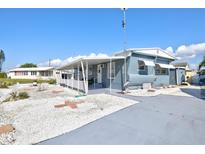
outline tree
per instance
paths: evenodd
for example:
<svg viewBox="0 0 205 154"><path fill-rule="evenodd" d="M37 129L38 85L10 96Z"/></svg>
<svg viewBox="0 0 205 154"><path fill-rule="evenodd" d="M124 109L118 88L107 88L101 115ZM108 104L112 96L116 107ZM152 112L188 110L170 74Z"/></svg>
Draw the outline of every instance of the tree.
<svg viewBox="0 0 205 154"><path fill-rule="evenodd" d="M37 65L32 63L27 63L23 64L19 67L22 68L26 68L37 67Z"/></svg>
<svg viewBox="0 0 205 154"><path fill-rule="evenodd" d="M5 60L5 56L4 51L0 49L0 73L2 71L2 67L3 63Z"/></svg>
<svg viewBox="0 0 205 154"><path fill-rule="evenodd" d="M201 67L204 66L205 66L205 57L204 55L203 59L199 65L199 71Z"/></svg>

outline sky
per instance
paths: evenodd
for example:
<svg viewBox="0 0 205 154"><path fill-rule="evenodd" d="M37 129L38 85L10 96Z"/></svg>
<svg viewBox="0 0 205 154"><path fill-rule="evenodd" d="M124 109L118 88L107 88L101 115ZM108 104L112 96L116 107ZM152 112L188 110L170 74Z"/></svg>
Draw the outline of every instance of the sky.
<svg viewBox="0 0 205 154"><path fill-rule="evenodd" d="M48 65L48 61L50 58L52 66L58 66L66 63L77 57L88 55L110 55L123 49L122 13L121 9L0 9L0 17L1 21L0 26L0 48L5 52L6 60L3 66L3 70L7 70L27 62L31 62L43 66ZM205 9L127 9L126 14L127 24L126 28L127 34L127 48L139 48L160 47L178 58L178 61L187 61L192 68L196 68L198 64L202 59L205 54L205 19Z"/></svg>

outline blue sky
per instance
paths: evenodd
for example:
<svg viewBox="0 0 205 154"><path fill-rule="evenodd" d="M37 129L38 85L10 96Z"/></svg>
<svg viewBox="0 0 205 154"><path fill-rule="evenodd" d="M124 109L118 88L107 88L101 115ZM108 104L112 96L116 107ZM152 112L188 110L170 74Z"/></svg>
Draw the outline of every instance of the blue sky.
<svg viewBox="0 0 205 154"><path fill-rule="evenodd" d="M80 55L88 55L91 53L101 53L110 54L123 48L123 34L121 25L122 17L122 11L119 9L0 9L0 17L1 21L0 28L0 48L3 49L6 55L6 61L3 66L4 70L11 68L26 62L32 62L38 64L46 62L49 58L56 62L56 60L59 62L64 60L71 56L74 57ZM127 16L127 31L128 43L127 47L131 48L146 47L159 47L163 49L168 49L169 52L180 58L181 61L188 61L194 68L194 65L199 63L205 53L205 19L205 9L128 9L126 14Z"/></svg>

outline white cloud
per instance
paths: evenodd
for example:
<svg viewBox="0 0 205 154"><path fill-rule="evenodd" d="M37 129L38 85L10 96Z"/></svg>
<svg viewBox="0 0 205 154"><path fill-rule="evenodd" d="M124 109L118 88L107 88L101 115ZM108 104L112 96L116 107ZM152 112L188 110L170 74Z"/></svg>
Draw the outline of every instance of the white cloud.
<svg viewBox="0 0 205 154"><path fill-rule="evenodd" d="M50 63L52 67L57 67L65 65L77 59L85 57L107 57L108 55L101 53L98 54L92 53L91 54L87 56L85 55L80 55L73 57L69 57L63 60L59 59L59 58L51 60ZM44 62L37 65L42 67L45 66L49 66L49 61Z"/></svg>
<svg viewBox="0 0 205 154"><path fill-rule="evenodd" d="M176 51L175 54L176 57L184 58L186 59L190 59L196 57L197 53L198 54L204 53L205 55L205 43L199 43L199 44L183 45L179 46Z"/></svg>
<svg viewBox="0 0 205 154"><path fill-rule="evenodd" d="M179 46L176 50L175 52L172 47L168 47L168 48L164 50L168 51L166 52L174 56L179 60L185 60L192 59L196 57L196 55L204 53L205 55L205 43L197 43L199 44L183 45Z"/></svg>

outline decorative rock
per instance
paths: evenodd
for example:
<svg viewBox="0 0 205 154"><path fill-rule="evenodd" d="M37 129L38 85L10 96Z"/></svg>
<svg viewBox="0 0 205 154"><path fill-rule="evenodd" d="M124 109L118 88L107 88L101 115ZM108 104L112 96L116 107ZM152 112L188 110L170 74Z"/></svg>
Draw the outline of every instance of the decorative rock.
<svg viewBox="0 0 205 154"><path fill-rule="evenodd" d="M11 132L16 129L10 124L8 124L6 125L0 126L0 134L3 134Z"/></svg>

